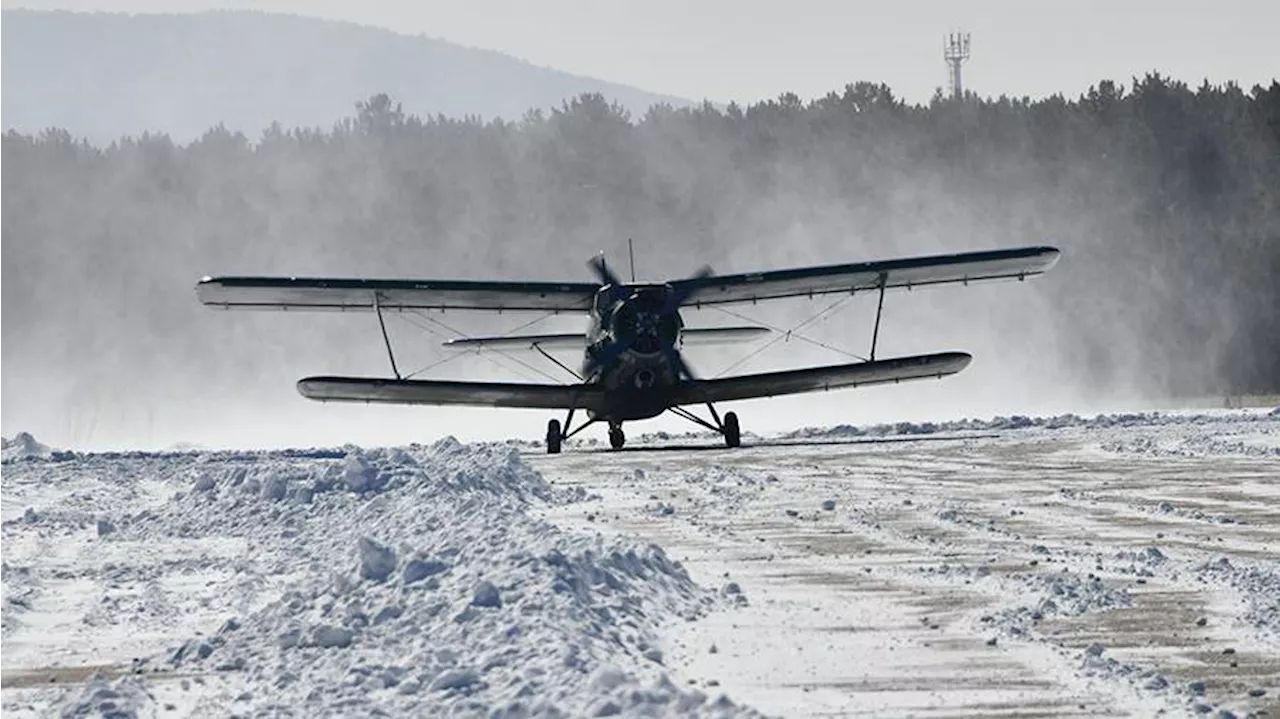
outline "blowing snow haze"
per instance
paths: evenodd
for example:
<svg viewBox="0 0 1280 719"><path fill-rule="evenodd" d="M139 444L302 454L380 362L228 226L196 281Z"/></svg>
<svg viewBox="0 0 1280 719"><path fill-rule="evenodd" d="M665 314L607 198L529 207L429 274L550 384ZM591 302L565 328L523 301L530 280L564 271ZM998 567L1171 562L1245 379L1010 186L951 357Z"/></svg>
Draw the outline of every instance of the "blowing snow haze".
<svg viewBox="0 0 1280 719"><path fill-rule="evenodd" d="M52 446L156 446L181 440L244 444L411 441L445 434L536 437L547 419L535 413L318 405L298 397L292 383L306 374L387 373L377 322L369 315L220 313L198 305L192 287L203 274L253 274L587 280L586 258L604 248L617 263L634 237L640 276L679 278L708 262L720 273L1030 244L1056 244L1065 256L1050 275L1032 282L893 294L887 298L881 355L965 349L976 356L970 369L943 382L742 403L744 430L782 430L805 424L1088 408L1114 401L1275 391L1280 384L1280 82L1256 88L1186 84L1154 73L1125 83L1104 81L1077 98L946 100L907 105L882 83L856 82L810 101L790 94L744 107L693 106L432 41L352 26L253 13L155 17L4 12L3 421L6 434L25 429ZM415 369L447 358L437 345L458 329L477 334L512 329L530 318L402 317L389 326L404 361ZM874 306L855 299L852 307L804 330L825 343L865 353ZM547 381L512 361L465 358L429 370L429 377ZM843 359L791 341L734 370L759 371ZM802 300L740 312L788 328L826 305ZM695 370L711 376L741 355L689 353ZM738 324L740 319L705 311L686 314L690 325ZM581 318L552 318L528 331L581 330Z"/></svg>

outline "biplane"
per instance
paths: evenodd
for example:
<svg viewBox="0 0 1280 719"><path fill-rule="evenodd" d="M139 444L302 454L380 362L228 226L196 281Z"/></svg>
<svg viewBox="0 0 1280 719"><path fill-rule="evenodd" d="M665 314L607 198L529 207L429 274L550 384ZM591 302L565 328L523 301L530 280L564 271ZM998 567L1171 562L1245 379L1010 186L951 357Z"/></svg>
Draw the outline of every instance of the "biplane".
<svg viewBox="0 0 1280 719"><path fill-rule="evenodd" d="M1046 272L1058 261L1058 249L1041 246L719 275L705 267L686 280L622 282L599 255L589 263L597 282L561 282L261 277L235 276L205 277L195 286L198 299L207 306L229 309L368 311L376 314L391 365L392 377L312 376L297 381L298 392L313 400L435 405L471 405L565 411L566 420L548 420L545 451L559 454L563 442L594 423L607 423L611 447L621 449L625 442L623 424L672 412L721 435L727 447L738 447L741 440L738 416L732 411L721 416L715 405L731 401L943 377L962 371L973 358L965 352L947 352L880 359L875 357L886 290L994 280L1021 280ZM687 328L680 310L836 294L870 293L878 298L869 356L858 362L706 379L697 377L680 352L686 345L752 341L775 331L758 325ZM450 348L472 350L534 349L574 375L575 381L564 384L423 380L400 375L384 318L385 313L435 311L584 313L589 321L584 333L465 337L444 343ZM570 348L584 352L580 371L557 360L547 350ZM706 406L710 420L693 413L689 406ZM586 415L577 427L572 426L577 411Z"/></svg>

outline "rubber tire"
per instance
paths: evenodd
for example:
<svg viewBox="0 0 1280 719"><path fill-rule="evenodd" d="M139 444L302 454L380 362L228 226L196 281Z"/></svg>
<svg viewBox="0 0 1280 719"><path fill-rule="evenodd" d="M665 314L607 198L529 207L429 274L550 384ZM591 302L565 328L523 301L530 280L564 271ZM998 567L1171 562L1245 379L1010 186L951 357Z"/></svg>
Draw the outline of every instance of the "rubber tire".
<svg viewBox="0 0 1280 719"><path fill-rule="evenodd" d="M556 419L552 419L548 422L546 440L546 448L548 454L559 454L561 450L562 438L563 440L560 422Z"/></svg>
<svg viewBox="0 0 1280 719"><path fill-rule="evenodd" d="M727 447L732 448L740 447L740 429L737 415L733 412L728 412L724 417L724 438Z"/></svg>
<svg viewBox="0 0 1280 719"><path fill-rule="evenodd" d="M610 446L615 450L621 450L625 444L625 434L620 426L609 428L609 438Z"/></svg>

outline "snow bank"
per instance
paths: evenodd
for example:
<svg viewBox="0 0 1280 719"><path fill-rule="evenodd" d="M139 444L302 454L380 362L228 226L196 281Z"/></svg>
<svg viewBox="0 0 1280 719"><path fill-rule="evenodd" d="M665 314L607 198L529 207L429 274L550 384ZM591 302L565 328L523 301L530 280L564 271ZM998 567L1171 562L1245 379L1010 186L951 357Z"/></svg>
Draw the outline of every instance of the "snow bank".
<svg viewBox="0 0 1280 719"><path fill-rule="evenodd" d="M110 681L99 675L94 675L82 689L69 691L58 706L58 715L64 717L108 717L112 719L134 719L156 715L157 703L145 681L137 677L129 676Z"/></svg>
<svg viewBox="0 0 1280 719"><path fill-rule="evenodd" d="M1256 423L1274 425L1280 421L1280 407L1270 412L1235 411L1228 413L1202 413L1198 414L1153 412L1102 414L1091 417L1067 414L1044 417L1033 417L1021 415L995 417L988 420L970 419L942 422L901 422L865 426L839 425L828 427L806 427L779 436L791 439L801 438L805 439L926 435L942 433L984 431L1002 431L1032 429L1058 430L1071 428L1094 429L1204 425L1226 422Z"/></svg>
<svg viewBox="0 0 1280 719"><path fill-rule="evenodd" d="M556 491L509 446L464 446L448 438L428 447L305 453L207 453L159 462L154 455L95 461L94 468L126 475L163 467L176 492L158 505L114 520L95 541L152 545L232 541L246 550L233 560L207 556L168 563L165 569L187 575L218 570L234 577L234 587L211 600L219 619L152 660L181 672L217 673L233 687L216 703L235 714L350 715L604 716L617 714L711 716L755 714L727 700L677 685L668 675L656 637L658 624L676 617L692 621L732 602L700 587L659 546L567 533L530 515L533 504L575 501L575 495ZM133 677L141 691L99 681L61 697L64 710L75 715L138 694L120 707L125 717L147 692L147 679ZM135 573L154 584L157 566L111 569Z"/></svg>
<svg viewBox="0 0 1280 719"><path fill-rule="evenodd" d="M55 450L39 442L30 434L26 432L19 432L11 439L0 437L0 461L9 462L32 458L51 458L54 454Z"/></svg>
<svg viewBox="0 0 1280 719"><path fill-rule="evenodd" d="M1258 630L1274 637L1280 636L1280 573L1268 566L1253 566L1238 562L1234 563L1224 556L1196 566L1194 570L1198 580L1216 585L1229 585L1241 594L1248 606L1241 618Z"/></svg>
<svg viewBox="0 0 1280 719"><path fill-rule="evenodd" d="M1141 454L1158 457L1239 456L1261 458L1280 458L1280 437L1273 437L1268 433L1262 436L1248 436L1244 438L1225 438L1217 432L1209 431L1179 436L1157 436L1121 437L1101 442L1102 449L1113 452Z"/></svg>
<svg viewBox="0 0 1280 719"><path fill-rule="evenodd" d="M1004 631L1015 636L1026 635L1034 625L1049 616L1073 616L1131 606L1132 602L1127 591L1108 586L1101 577L1090 574L1082 575L1073 571L1054 574L1013 573L1002 579L1012 590L1007 594L1023 598L1023 603L981 617L980 621L983 625ZM1032 602L1024 602L1028 598L1033 598Z"/></svg>
<svg viewBox="0 0 1280 719"><path fill-rule="evenodd" d="M32 580L30 568L26 567L11 567L8 562L0 561L0 580L2 580L2 604L0 610L0 637L7 637L13 631L22 626L21 616L30 610L32 602L37 594L37 588Z"/></svg>

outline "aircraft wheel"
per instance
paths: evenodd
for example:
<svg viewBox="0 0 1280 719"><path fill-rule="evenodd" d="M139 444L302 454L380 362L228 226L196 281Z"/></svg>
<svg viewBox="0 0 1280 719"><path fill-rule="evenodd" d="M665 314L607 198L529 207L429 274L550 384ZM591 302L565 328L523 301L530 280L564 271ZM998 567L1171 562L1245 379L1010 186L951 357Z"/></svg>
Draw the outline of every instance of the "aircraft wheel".
<svg viewBox="0 0 1280 719"><path fill-rule="evenodd" d="M740 429L737 415L733 412L728 412L724 417L724 438L727 447L734 448L740 446Z"/></svg>
<svg viewBox="0 0 1280 719"><path fill-rule="evenodd" d="M620 425L615 425L610 427L609 432L609 439L610 445L613 449L618 450L624 446L625 442L625 435Z"/></svg>
<svg viewBox="0 0 1280 719"><path fill-rule="evenodd" d="M552 419L548 422L546 440L547 454L557 454L561 452L562 436L560 421Z"/></svg>

